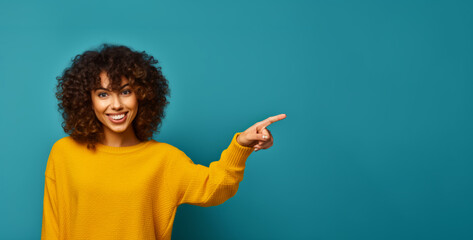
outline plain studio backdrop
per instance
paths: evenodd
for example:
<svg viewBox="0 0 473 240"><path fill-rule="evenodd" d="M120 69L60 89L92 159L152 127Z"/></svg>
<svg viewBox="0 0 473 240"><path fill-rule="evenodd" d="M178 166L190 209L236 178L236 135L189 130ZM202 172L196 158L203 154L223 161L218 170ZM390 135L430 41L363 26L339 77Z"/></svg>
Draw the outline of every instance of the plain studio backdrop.
<svg viewBox="0 0 473 240"><path fill-rule="evenodd" d="M276 141L271 149L253 153L248 160L244 178L236 195L222 205L208 208L184 205L178 209L173 231L173 239L440 239L473 239L473 18L471 1L185 1L1 1L0 6L0 78L1 186L0 213L1 239L40 239L45 168L49 152L54 142L64 136L55 96L56 79L75 55L104 43L123 44L157 57L171 88L170 104L160 132L153 139L172 144L185 152L195 163L206 165L218 159L234 134L272 115L287 113L287 119L269 126Z"/></svg>

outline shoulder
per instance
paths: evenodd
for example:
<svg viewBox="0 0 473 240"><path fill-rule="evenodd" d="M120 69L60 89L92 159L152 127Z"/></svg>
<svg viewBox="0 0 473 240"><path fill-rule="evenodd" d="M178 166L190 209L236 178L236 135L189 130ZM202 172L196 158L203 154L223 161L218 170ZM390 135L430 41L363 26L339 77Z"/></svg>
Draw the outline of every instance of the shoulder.
<svg viewBox="0 0 473 240"><path fill-rule="evenodd" d="M157 154L154 156L159 156L163 158L167 170L165 170L166 174L170 174L170 171L177 175L176 171L183 173L185 169L191 169L195 164L183 151L176 147L170 144L153 140L149 146L153 148L153 152Z"/></svg>
<svg viewBox="0 0 473 240"><path fill-rule="evenodd" d="M70 136L66 136L56 141L53 145L51 151L51 153L55 153L62 152L66 150L70 150L76 148L83 148L87 146L84 144L82 144L76 141L71 137Z"/></svg>
<svg viewBox="0 0 473 240"><path fill-rule="evenodd" d="M54 143L53 148L56 147L61 147L75 145L83 145L74 140L71 136L67 136L58 140Z"/></svg>
<svg viewBox="0 0 473 240"><path fill-rule="evenodd" d="M54 143L54 147L55 146L57 145L57 146L65 144L70 144L76 141L70 136L67 136L63 137L58 140Z"/></svg>
<svg viewBox="0 0 473 240"><path fill-rule="evenodd" d="M151 141L150 139L149 147L159 151L166 152L167 154L176 155L180 155L185 153L178 148L168 143L162 142L157 141L152 139Z"/></svg>

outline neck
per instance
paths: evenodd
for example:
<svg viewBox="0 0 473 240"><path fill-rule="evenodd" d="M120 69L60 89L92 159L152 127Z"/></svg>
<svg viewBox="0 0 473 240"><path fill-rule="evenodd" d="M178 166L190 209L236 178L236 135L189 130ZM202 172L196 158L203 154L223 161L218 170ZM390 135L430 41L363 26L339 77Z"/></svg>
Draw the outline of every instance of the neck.
<svg viewBox="0 0 473 240"><path fill-rule="evenodd" d="M104 139L100 142L104 145L115 147L121 147L132 146L137 144L141 142L139 140L136 136L134 132L133 127L129 126L128 129L123 132L118 133L111 130L106 127L104 129Z"/></svg>

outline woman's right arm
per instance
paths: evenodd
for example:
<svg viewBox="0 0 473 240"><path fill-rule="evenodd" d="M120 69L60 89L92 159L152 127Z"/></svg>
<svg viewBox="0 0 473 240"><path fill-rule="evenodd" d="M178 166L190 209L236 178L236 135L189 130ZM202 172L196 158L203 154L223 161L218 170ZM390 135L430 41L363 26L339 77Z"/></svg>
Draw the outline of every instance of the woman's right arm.
<svg viewBox="0 0 473 240"><path fill-rule="evenodd" d="M41 240L55 240L59 239L58 215L57 200L56 181L54 178L54 166L51 155L48 160L45 175L45 183L43 205L43 212L42 225Z"/></svg>

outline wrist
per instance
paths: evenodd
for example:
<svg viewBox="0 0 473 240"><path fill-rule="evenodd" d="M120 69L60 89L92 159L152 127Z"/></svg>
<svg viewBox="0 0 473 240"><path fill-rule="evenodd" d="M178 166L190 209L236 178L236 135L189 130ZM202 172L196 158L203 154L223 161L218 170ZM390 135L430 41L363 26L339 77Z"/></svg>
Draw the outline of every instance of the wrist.
<svg viewBox="0 0 473 240"><path fill-rule="evenodd" d="M248 146L242 142L241 141L240 137L242 136L239 136L243 133L239 133L236 138L235 141L236 139L237 144L238 144L243 147L250 147Z"/></svg>
<svg viewBox="0 0 473 240"><path fill-rule="evenodd" d="M236 138L236 142L240 145L243 146L241 142L239 140L240 134L238 134Z"/></svg>

